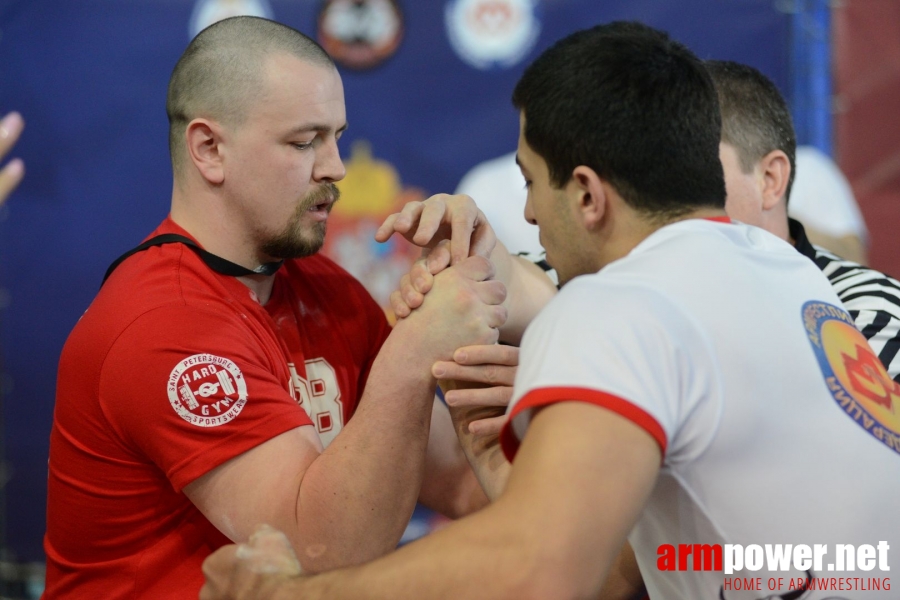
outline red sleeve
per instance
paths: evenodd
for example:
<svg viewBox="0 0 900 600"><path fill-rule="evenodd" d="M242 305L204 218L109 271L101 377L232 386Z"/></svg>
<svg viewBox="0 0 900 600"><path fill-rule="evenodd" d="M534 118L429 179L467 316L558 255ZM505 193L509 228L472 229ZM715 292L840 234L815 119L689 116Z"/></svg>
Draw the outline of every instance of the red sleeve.
<svg viewBox="0 0 900 600"><path fill-rule="evenodd" d="M559 402L572 401L584 402L608 409L631 421L649 433L659 445L662 455L665 456L667 440L664 430L654 417L633 403L614 395L592 389L568 387L537 388L525 394L514 406L501 432L500 439L502 449L507 459L512 462L520 445L520 439L516 429L516 420L530 419L530 414L533 410Z"/></svg>
<svg viewBox="0 0 900 600"><path fill-rule="evenodd" d="M312 423L290 394L288 367L279 346L260 329L252 329L233 316L181 305L163 307L142 315L123 332L112 346L104 362L100 377L99 398L103 413L124 443L157 465L166 475L176 491L222 463L288 430Z"/></svg>

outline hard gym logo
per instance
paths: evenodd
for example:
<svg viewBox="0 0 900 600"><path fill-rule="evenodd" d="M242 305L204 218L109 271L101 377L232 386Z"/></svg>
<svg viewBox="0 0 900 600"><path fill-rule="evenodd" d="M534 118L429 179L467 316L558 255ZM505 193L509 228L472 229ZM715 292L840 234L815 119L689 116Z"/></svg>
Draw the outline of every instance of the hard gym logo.
<svg viewBox="0 0 900 600"><path fill-rule="evenodd" d="M890 378L880 361L856 327L853 320L845 310L823 302L808 302L803 305L802 312L803 323L830 392L842 410L871 435L896 452L900 452L900 386Z"/></svg>
<svg viewBox="0 0 900 600"><path fill-rule="evenodd" d="M209 354L196 354L179 362L172 371L167 381L167 391L170 402L176 413L189 423L202 427L215 427L230 422L240 413L247 400L247 385L242 373L235 363L228 359Z"/></svg>

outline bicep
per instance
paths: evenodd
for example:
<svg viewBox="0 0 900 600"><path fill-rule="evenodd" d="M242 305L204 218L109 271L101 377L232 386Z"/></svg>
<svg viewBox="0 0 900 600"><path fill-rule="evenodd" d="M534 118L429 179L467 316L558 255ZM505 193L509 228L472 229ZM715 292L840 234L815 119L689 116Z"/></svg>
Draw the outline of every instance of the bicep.
<svg viewBox="0 0 900 600"><path fill-rule="evenodd" d="M309 466L324 450L313 426L307 425L295 428L276 436L220 465L186 485L182 491L213 525L234 542L245 542L259 524L265 523L287 532L297 532L297 514L300 485Z"/></svg>
<svg viewBox="0 0 900 600"><path fill-rule="evenodd" d="M571 579L582 593L596 595L625 542L627 535L638 518L653 488L661 461L660 445L645 429L619 414L601 407L579 402L559 402L539 411L534 417L516 457L506 490L498 502L525 502L530 503L547 555L558 561L557 572Z"/></svg>

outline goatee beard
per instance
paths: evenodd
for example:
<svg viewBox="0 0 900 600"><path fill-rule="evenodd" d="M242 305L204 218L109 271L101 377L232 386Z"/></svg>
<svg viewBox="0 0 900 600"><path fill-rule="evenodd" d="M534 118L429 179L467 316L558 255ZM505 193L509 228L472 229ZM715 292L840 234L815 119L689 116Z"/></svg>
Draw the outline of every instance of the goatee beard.
<svg viewBox="0 0 900 600"><path fill-rule="evenodd" d="M262 252L268 256L279 259L288 259L308 257L318 252L324 243L326 231L326 222L315 222L309 230L303 231L302 218L312 207L332 199L327 209L329 213L340 196L340 190L332 183L324 183L308 194L298 206L290 221L282 232L264 243L261 248Z"/></svg>

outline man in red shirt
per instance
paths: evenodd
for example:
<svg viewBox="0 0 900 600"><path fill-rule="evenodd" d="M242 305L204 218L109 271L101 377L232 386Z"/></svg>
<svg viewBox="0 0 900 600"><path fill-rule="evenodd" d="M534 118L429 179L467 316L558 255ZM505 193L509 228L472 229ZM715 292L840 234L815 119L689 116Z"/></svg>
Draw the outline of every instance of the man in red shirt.
<svg viewBox="0 0 900 600"><path fill-rule="evenodd" d="M347 126L341 78L325 51L297 31L261 18L239 17L213 24L192 41L173 71L167 99L174 178L171 212L146 243L111 269L105 284L70 336L61 356L49 465L46 598L196 598L202 582L201 561L227 541L245 541L259 522L285 530L305 569L312 572L369 561L395 548L417 500L455 517L487 502L458 446L445 409L433 406L435 383L430 366L465 344L495 342L506 314L504 285L491 280L492 265L480 255L467 258L439 276L421 311L390 329L380 308L351 276L316 251L322 246L328 214L339 193L334 184L345 174L336 143ZM485 256L493 246L491 231L485 229L471 251Z"/></svg>

